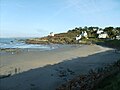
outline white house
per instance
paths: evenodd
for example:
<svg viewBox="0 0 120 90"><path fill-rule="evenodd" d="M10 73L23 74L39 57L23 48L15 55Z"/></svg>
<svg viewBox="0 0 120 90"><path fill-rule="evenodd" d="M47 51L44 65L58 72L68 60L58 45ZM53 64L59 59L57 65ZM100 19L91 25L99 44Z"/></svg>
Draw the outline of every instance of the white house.
<svg viewBox="0 0 120 90"><path fill-rule="evenodd" d="M84 37L88 39L88 35L86 31L83 32L82 30L82 32L83 33L76 37L76 40L80 40L83 36Z"/></svg>
<svg viewBox="0 0 120 90"><path fill-rule="evenodd" d="M83 34L84 37L87 37L88 36L86 30Z"/></svg>
<svg viewBox="0 0 120 90"><path fill-rule="evenodd" d="M108 36L108 34L106 33L102 33L98 35L99 36L97 37L102 39L103 38L107 38Z"/></svg>
<svg viewBox="0 0 120 90"><path fill-rule="evenodd" d="M86 39L88 35L86 31L83 32L83 30L81 36L86 37Z"/></svg>
<svg viewBox="0 0 120 90"><path fill-rule="evenodd" d="M76 37L76 39L77 41L81 39L82 36L80 35Z"/></svg>
<svg viewBox="0 0 120 90"><path fill-rule="evenodd" d="M97 29L95 28L93 28L93 31L97 31Z"/></svg>
<svg viewBox="0 0 120 90"><path fill-rule="evenodd" d="M119 40L120 40L120 35L116 36L116 39Z"/></svg>
<svg viewBox="0 0 120 90"><path fill-rule="evenodd" d="M99 34L103 33L103 30L97 30L97 34Z"/></svg>

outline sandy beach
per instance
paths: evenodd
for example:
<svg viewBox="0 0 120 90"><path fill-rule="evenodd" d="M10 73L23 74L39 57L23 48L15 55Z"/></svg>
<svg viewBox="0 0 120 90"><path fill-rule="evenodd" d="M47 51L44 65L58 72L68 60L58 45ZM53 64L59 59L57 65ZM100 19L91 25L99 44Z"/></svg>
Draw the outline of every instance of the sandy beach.
<svg viewBox="0 0 120 90"><path fill-rule="evenodd" d="M15 74L14 73L15 68L19 68L19 74L14 75L8 78L1 79L0 82L0 86L1 90L55 90L58 86L67 81L80 74L84 74L88 72L91 69L93 69L104 66L109 63L112 63L120 58L120 54L114 52L114 49L110 48L103 47L96 45L82 45L84 46L76 45L69 45L64 47L52 50L45 51L39 52L41 51L22 53L20 53L12 55L4 55L0 57L0 73L1 75L11 73ZM65 75L61 75L64 73L65 73Z"/></svg>
<svg viewBox="0 0 120 90"><path fill-rule="evenodd" d="M57 63L62 62L64 60L68 60L79 57L83 57L91 54L101 52L102 50L106 50L107 48L106 49L102 49L102 47L98 46L97 47L93 46L89 46L85 45L86 46L76 45L66 45L63 47L61 47L57 49L45 51L34 51L24 52L20 52L16 54L6 55L1 55L0 60L1 64L0 65L0 74L3 75L10 73L14 74L15 67L16 68L20 68L20 71L19 72L27 71L27 70L35 68L42 67L49 64L51 65Z"/></svg>

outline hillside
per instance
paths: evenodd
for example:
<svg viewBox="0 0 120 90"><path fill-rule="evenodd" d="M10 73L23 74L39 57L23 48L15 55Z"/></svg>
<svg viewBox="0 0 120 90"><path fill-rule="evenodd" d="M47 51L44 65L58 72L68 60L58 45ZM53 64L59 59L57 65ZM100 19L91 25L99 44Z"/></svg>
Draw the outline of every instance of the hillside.
<svg viewBox="0 0 120 90"><path fill-rule="evenodd" d="M117 28L111 27L105 27L104 29L97 27L86 27L82 28L82 27L77 28L77 27L74 29L66 31L68 32L56 34L53 36L49 35L45 37L40 38L28 39L27 38L26 43L31 44L51 44L49 43L58 44L74 44L78 43L89 44L103 41L103 39L99 39L98 36L100 36L96 33L99 31L103 31L101 32L106 33L108 34L108 37L106 37L107 41L109 39L115 39L117 35L118 37L120 34L120 27L115 27ZM80 40L76 40L76 37L83 33L84 32L88 33L87 34L87 39L86 37L82 37Z"/></svg>

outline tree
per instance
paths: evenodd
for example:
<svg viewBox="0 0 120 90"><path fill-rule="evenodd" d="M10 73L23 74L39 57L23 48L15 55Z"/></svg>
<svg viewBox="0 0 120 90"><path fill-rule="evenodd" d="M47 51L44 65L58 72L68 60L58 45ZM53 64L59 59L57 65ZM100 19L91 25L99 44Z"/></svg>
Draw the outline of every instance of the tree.
<svg viewBox="0 0 120 90"><path fill-rule="evenodd" d="M115 32L113 27L107 27L103 30L106 32L107 32L109 37L112 38L115 36Z"/></svg>
<svg viewBox="0 0 120 90"><path fill-rule="evenodd" d="M116 35L120 35L120 27L116 27L115 29L116 33Z"/></svg>
<svg viewBox="0 0 120 90"><path fill-rule="evenodd" d="M84 31L88 31L86 30L88 29L86 25L83 29Z"/></svg>
<svg viewBox="0 0 120 90"><path fill-rule="evenodd" d="M90 31L93 31L93 27L88 27L89 32Z"/></svg>

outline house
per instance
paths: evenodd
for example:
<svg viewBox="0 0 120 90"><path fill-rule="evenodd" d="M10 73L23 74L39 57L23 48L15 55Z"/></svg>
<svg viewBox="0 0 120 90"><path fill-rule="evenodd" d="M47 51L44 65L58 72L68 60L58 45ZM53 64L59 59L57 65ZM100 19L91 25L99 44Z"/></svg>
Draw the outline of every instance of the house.
<svg viewBox="0 0 120 90"><path fill-rule="evenodd" d="M79 36L77 35L76 39L77 41L80 40L82 36L80 34Z"/></svg>
<svg viewBox="0 0 120 90"><path fill-rule="evenodd" d="M87 38L88 36L86 30L83 34L83 36Z"/></svg>
<svg viewBox="0 0 120 90"><path fill-rule="evenodd" d="M120 40L120 35L116 36L116 39L119 40Z"/></svg>
<svg viewBox="0 0 120 90"><path fill-rule="evenodd" d="M103 39L104 38L108 38L109 37L108 34L101 29L98 29L96 33L97 35L98 33L98 38Z"/></svg>
<svg viewBox="0 0 120 90"><path fill-rule="evenodd" d="M83 32L83 30L81 36L85 37L86 39L88 36L88 35L86 31Z"/></svg>
<svg viewBox="0 0 120 90"><path fill-rule="evenodd" d="M97 29L95 28L93 28L93 31L97 31Z"/></svg>
<svg viewBox="0 0 120 90"><path fill-rule="evenodd" d="M81 32L83 33L78 36L77 34L76 40L80 40L83 36L84 37L88 39L88 35L86 31L82 32L84 31Z"/></svg>
<svg viewBox="0 0 120 90"><path fill-rule="evenodd" d="M103 33L103 30L97 30L97 34L99 34Z"/></svg>
<svg viewBox="0 0 120 90"><path fill-rule="evenodd" d="M98 38L103 39L108 37L108 34L104 32L104 33L99 34L98 37Z"/></svg>

